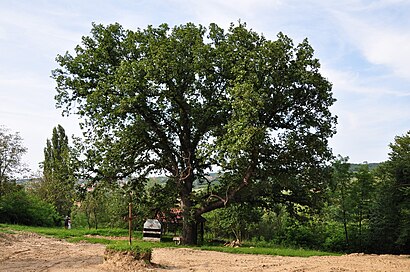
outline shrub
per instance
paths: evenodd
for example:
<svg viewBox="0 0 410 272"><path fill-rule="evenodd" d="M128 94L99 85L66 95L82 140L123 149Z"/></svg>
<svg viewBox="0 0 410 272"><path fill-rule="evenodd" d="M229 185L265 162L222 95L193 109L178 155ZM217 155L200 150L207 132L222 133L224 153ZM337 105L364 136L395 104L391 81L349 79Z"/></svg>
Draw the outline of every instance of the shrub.
<svg viewBox="0 0 410 272"><path fill-rule="evenodd" d="M59 222L59 217L55 210L53 206L41 200L35 196L27 194L24 190L19 190L5 195L0 198L0 223L5 223L29 225L38 226L52 226Z"/></svg>

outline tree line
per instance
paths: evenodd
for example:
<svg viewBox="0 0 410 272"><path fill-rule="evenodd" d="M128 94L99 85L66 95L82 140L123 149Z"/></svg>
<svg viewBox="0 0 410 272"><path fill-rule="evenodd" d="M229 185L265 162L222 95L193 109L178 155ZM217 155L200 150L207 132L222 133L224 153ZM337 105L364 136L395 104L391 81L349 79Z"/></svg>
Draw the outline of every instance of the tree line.
<svg viewBox="0 0 410 272"><path fill-rule="evenodd" d="M116 24L106 26L93 24L90 36L85 36L73 52L57 56L58 68L51 73L57 84L56 102L65 114L77 114L82 121L83 139L77 138L70 148L63 127L57 126L53 131L52 138L46 142L42 179L33 190L41 200L52 204L59 216L69 214L90 227L122 225L125 204L133 202L137 219L147 216L176 217L182 220L182 243L197 244L205 222L205 233L226 238L232 235L237 239L255 239L341 251L350 250L398 252L409 251L408 160L408 133L397 137L391 145L389 160L370 172L365 164L352 172L346 157L334 157L328 145L328 139L334 135L337 119L329 110L335 101L329 81L320 74L320 64L307 40L295 45L287 35L279 33L276 40L269 40L240 22L225 30L212 23L208 28L190 23L170 28L167 24L133 31ZM162 184L152 184L151 175L165 175L167 180ZM218 178L208 178L213 169L218 169Z"/></svg>
<svg viewBox="0 0 410 272"><path fill-rule="evenodd" d="M408 157L410 153L410 131L401 136L397 136L390 146L389 159L370 168L368 163L358 164L351 168L348 157L336 156L329 166L330 175L318 206L294 205L287 203L275 203L261 205L251 202L235 203L205 214L205 239L209 241L216 240L248 240L269 245L300 246L315 249L342 252L395 253L408 253L410 248L410 217ZM64 130L60 125L53 129L52 140L47 140L44 154L43 175L25 186L16 184L11 171L2 169L4 174L0 194L0 222L45 226L59 226L66 215L71 215L74 227L100 228L105 227L127 227L128 203L133 203L134 228L140 230L146 218L160 218L168 228L168 232L180 233L181 229L176 213L172 210L178 206L178 192L167 177L152 177L146 180L143 187L135 187L133 183L123 181L115 183L108 182L89 183L76 179L73 171L74 147L69 146ZM1 138L3 149L18 144L21 155L27 150L23 146L21 140L8 142L11 137ZM197 190L207 190L207 184L196 181ZM9 159L3 154L12 154L1 149L2 161ZM218 180L218 176L214 175L211 179ZM3 129L3 136L8 131Z"/></svg>

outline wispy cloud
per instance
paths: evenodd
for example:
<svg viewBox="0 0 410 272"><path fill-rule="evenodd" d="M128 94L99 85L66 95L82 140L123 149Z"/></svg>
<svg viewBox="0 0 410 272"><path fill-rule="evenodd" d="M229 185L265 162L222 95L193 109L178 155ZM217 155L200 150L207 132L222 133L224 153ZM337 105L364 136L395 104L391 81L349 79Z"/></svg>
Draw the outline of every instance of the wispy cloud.
<svg viewBox="0 0 410 272"><path fill-rule="evenodd" d="M340 35L338 42L339 46L332 56L332 51L327 52L323 67L323 72L333 84L334 95L338 100L332 109L339 117L338 131L331 143L335 152L350 156L355 162L368 161L379 161L387 159L388 144L393 141L394 136L403 134L410 129L410 84L410 69L408 64L410 60L410 35L408 31L410 24L410 18L408 14L410 7L410 1L366 1L352 0L342 3L316 1L327 13L332 15L334 19L332 23L334 28Z"/></svg>
<svg viewBox="0 0 410 272"><path fill-rule="evenodd" d="M17 45L22 45L30 43L36 46L48 48L55 45L56 40L60 42L68 41L71 42L78 39L78 32L72 28L65 28L60 25L70 22L74 28L79 22L75 20L77 16L66 13L62 18L60 14L63 11L55 12L48 10L42 11L35 7L28 8L11 5L15 8L5 9L0 9L0 24L1 34L0 39L7 41L17 41Z"/></svg>
<svg viewBox="0 0 410 272"><path fill-rule="evenodd" d="M410 44L410 34L407 29L400 29L402 28L370 24L362 20L349 17L344 15L343 22L350 26L345 28L352 40L369 62L378 65L385 65L391 69L393 73L405 80L410 80L410 66L407 64L410 63L410 47L407 45Z"/></svg>
<svg viewBox="0 0 410 272"><path fill-rule="evenodd" d="M410 44L410 33L408 30L410 26L410 18L408 12L410 6L410 2L397 0L383 0L381 1L351 1L343 7L339 5L325 4L326 8L334 17L339 28L343 30L352 47L356 47L366 59L370 63L377 65L383 65L389 69L396 75L405 80L410 80L410 67L408 64L410 61L410 47L406 45Z"/></svg>
<svg viewBox="0 0 410 272"><path fill-rule="evenodd" d="M322 70L324 75L333 83L334 89L338 90L342 90L345 92L367 95L374 97L392 96L397 97L410 97L410 89L396 87L395 85L389 85L383 84L383 81L390 81L395 80L392 76L388 76L380 77L382 76L366 77L362 76L358 73L350 69L343 69L337 70L336 68L332 68L324 66Z"/></svg>
<svg viewBox="0 0 410 272"><path fill-rule="evenodd" d="M395 89L395 84L390 84L378 85L379 79L375 79L371 77L364 77L350 70L340 70L324 69L324 74L330 79L333 84L334 97L338 100L332 108L332 112L338 116L337 133L330 142L335 153L351 157L353 162L372 161L382 161L387 159L388 149L388 143L392 142L395 136L403 134L409 129L410 121L410 107L408 107L410 100L410 90L404 91L401 89Z"/></svg>

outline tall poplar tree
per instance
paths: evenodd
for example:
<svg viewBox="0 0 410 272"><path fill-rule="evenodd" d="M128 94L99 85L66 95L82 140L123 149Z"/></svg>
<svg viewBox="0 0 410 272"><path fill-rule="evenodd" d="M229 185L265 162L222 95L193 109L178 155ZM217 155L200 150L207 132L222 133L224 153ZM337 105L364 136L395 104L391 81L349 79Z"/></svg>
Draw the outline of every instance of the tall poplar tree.
<svg viewBox="0 0 410 272"><path fill-rule="evenodd" d="M366 232L368 228L368 221L370 217L370 212L373 200L375 196L374 194L375 188L374 179L373 175L369 169L368 164L364 164L359 166L358 171L354 175L355 179L353 180L351 196L354 207L353 211L358 230L358 248L363 251L364 239L362 238L366 237Z"/></svg>
<svg viewBox="0 0 410 272"><path fill-rule="evenodd" d="M332 201L334 205L338 207L338 212L337 217L343 224L344 233L345 237L345 241L347 248L349 245L349 236L348 225L350 220L350 216L352 205L350 200L350 196L352 187L352 183L351 179L353 174L349 171L350 165L348 162L349 157L343 157L339 155L333 164L333 178L332 183L333 190Z"/></svg>
<svg viewBox="0 0 410 272"><path fill-rule="evenodd" d="M68 143L68 137L66 136L64 128L60 125L54 128L51 140L47 139L46 146L44 150L43 175L44 175L40 191L43 198L48 202L54 205L58 213L63 216L65 215L69 215L73 203L74 191L74 180L72 170L70 166L70 151Z"/></svg>

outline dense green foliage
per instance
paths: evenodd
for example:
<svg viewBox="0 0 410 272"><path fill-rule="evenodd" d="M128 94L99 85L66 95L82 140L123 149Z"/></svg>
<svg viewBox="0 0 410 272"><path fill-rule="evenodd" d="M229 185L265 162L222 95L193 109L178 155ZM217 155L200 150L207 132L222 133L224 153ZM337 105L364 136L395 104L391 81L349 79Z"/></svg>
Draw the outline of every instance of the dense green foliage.
<svg viewBox="0 0 410 272"><path fill-rule="evenodd" d="M258 227L261 220L262 213L259 208L245 203L241 203L239 204L233 204L224 209L215 210L209 213L204 216L207 220L206 227L207 229L213 237L225 237L230 234L232 234L234 239L236 239L240 241L251 238L251 233Z"/></svg>
<svg viewBox="0 0 410 272"><path fill-rule="evenodd" d="M59 217L53 206L41 200L36 196L27 193L21 188L17 188L12 192L10 192L0 197L0 223L7 223L28 225L35 226L54 226L59 221Z"/></svg>
<svg viewBox="0 0 410 272"><path fill-rule="evenodd" d="M27 148L23 146L21 137L18 132L14 133L10 133L8 129L0 125L0 223L8 223L41 226L50 226L54 225L58 217L53 206L43 201L35 195L26 192L23 187L16 183L17 177L22 177L26 170L22 161L22 156L27 152Z"/></svg>
<svg viewBox="0 0 410 272"><path fill-rule="evenodd" d="M73 206L71 215L74 227L102 228L113 227L124 227L128 225L128 205L132 202L133 228L140 228L147 218L165 218L170 221L174 221L175 217L171 210L176 207L176 189L171 186L165 179L160 183L155 183L152 178L143 190L139 190L128 188L125 184L121 185L113 183L100 182L92 187L86 187L86 184L80 184L77 188L77 205Z"/></svg>
<svg viewBox="0 0 410 272"><path fill-rule="evenodd" d="M237 208L227 207L224 212L215 211L206 216L208 220L206 229L210 239L237 239L235 222L240 222L243 237L251 240L289 246L294 246L340 252L398 253L410 253L410 236L409 213L410 202L409 193L410 181L408 173L410 148L410 131L404 135L396 137L394 142L390 144L389 160L380 164L371 171L368 164L355 165L353 169L348 162L348 158L338 157L333 163L332 181L329 183L324 204L318 213L312 213L302 207L294 214L282 205L269 210L259 208L258 212L261 216L255 220L245 220L253 213L241 214L235 214Z"/></svg>
<svg viewBox="0 0 410 272"><path fill-rule="evenodd" d="M73 223L73 227L103 228L112 227L110 228L121 227L125 227L127 223L125 219L128 215L128 204L130 200L128 195L118 186L101 183L91 187L86 188L86 184L82 184L77 187L77 201L78 205L73 206L71 215Z"/></svg>
<svg viewBox="0 0 410 272"><path fill-rule="evenodd" d="M59 55L56 60L61 67L54 70L52 75L57 83L57 104L66 113L79 114L86 139L81 150L86 160L78 164L88 179L111 181L127 178L141 189L147 175L156 171L167 174L178 195L183 218L183 242L195 244L197 223L201 221L203 214L235 202L242 203L264 202L268 205L281 202L290 204L315 205L326 184L326 163L331 157L327 139L335 133L336 118L328 110L334 102L330 84L319 72L320 64L307 40L295 46L289 37L279 33L277 40L271 41L247 28L245 24L232 25L227 31L212 23L208 29L190 23L170 29L166 24L134 31L125 30L118 24L105 26L93 25L90 36L83 37L81 45L76 46L74 54ZM207 191L193 191L193 185L196 180L212 181L205 178L212 166L220 168L222 173L217 184L210 184Z"/></svg>
<svg viewBox="0 0 410 272"><path fill-rule="evenodd" d="M382 165L375 174L376 178L379 183L378 187L371 219L370 218L369 231L375 240L372 249L376 251L410 252L410 130L406 134L396 137L394 142L390 144L389 160Z"/></svg>
<svg viewBox="0 0 410 272"><path fill-rule="evenodd" d="M74 186L75 180L73 174L71 159L70 154L70 149L68 143L68 138L63 127L59 125L53 129L51 140L47 139L46 146L44 150L43 173L43 177L40 184L36 187L38 195L47 202L53 205L61 216L66 216L70 214L74 199Z"/></svg>

